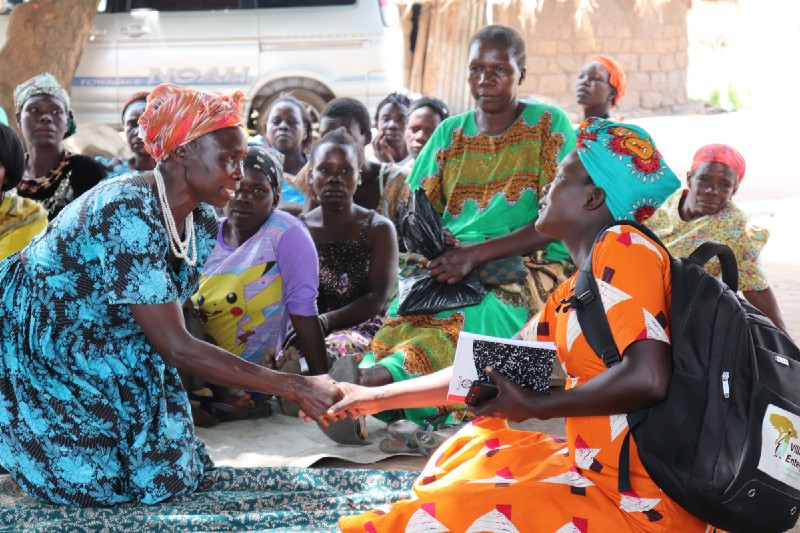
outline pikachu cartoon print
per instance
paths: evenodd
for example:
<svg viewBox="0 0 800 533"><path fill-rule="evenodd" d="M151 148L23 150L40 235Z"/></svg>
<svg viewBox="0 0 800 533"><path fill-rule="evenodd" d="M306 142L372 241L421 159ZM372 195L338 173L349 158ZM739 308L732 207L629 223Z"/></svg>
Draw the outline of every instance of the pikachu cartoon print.
<svg viewBox="0 0 800 533"><path fill-rule="evenodd" d="M198 293L192 299L206 319L205 328L206 333L211 336L217 345L247 360L259 360L266 349L277 344L279 327L260 327L271 321L281 321L283 313L282 299L283 295L281 274L276 262L270 261L249 267L241 272L216 273L209 276L203 275Z"/></svg>

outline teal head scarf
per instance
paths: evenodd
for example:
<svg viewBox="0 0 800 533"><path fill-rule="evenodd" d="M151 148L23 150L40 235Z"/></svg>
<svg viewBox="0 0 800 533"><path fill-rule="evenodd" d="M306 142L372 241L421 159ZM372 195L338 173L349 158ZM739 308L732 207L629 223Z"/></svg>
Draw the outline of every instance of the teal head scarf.
<svg viewBox="0 0 800 533"><path fill-rule="evenodd" d="M44 72L16 86L14 93L14 101L17 114L20 113L25 102L31 97L39 95L46 95L51 96L61 101L68 116L67 127L65 132L64 139L68 138L76 132L76 124L71 109L70 98L66 90L61 86L53 75L47 72Z"/></svg>
<svg viewBox="0 0 800 533"><path fill-rule="evenodd" d="M633 125L621 124L598 118L591 118L581 124L577 132L577 148L578 156L594 183L606 192L606 204L615 220L627 219L641 222L650 217L666 198L680 186L680 181L671 169L667 166L649 134L641 128Z"/></svg>

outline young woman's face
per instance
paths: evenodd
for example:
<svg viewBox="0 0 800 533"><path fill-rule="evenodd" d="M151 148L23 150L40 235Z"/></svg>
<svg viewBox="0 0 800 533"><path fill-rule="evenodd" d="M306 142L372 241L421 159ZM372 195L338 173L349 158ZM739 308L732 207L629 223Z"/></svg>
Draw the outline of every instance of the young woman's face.
<svg viewBox="0 0 800 533"><path fill-rule="evenodd" d="M689 213L692 218L704 215L714 215L724 208L732 198L738 188L738 179L733 169L719 162L707 162L701 164L687 175L688 192L683 202L684 207Z"/></svg>
<svg viewBox="0 0 800 533"><path fill-rule="evenodd" d="M576 88L576 100L578 104L584 107L591 107L607 105L610 106L616 93L615 89L609 83L610 74L600 62L592 62L585 65L579 73Z"/></svg>
<svg viewBox="0 0 800 533"><path fill-rule="evenodd" d="M377 129L390 146L396 147L403 145L403 134L406 127L406 119L407 107L396 103L388 103L379 110L378 116Z"/></svg>
<svg viewBox="0 0 800 533"><path fill-rule="evenodd" d="M586 201L590 186L595 187L591 181L585 168L577 155L577 151L573 150L563 159L558 168L556 178L543 189L544 195L539 201L539 213L534 229L557 239L562 238L564 229L568 229L576 217L581 217L582 207Z"/></svg>
<svg viewBox="0 0 800 533"><path fill-rule="evenodd" d="M300 149L305 138L306 133L302 118L302 113L295 104L287 101L280 101L271 107L266 122L266 137L268 144L280 152L285 154L293 150Z"/></svg>
<svg viewBox="0 0 800 533"><path fill-rule="evenodd" d="M503 44L491 42L476 42L470 49L468 63L468 81L472 95L478 107L484 112L491 113L503 110L516 103L518 87L524 79L524 72L517 64L509 48Z"/></svg>
<svg viewBox="0 0 800 533"><path fill-rule="evenodd" d="M274 193L269 177L261 170L249 166L244 168L244 174L233 197L226 206L224 212L233 225L240 231L257 231L270 216L278 200Z"/></svg>
<svg viewBox="0 0 800 533"><path fill-rule="evenodd" d="M59 99L49 95L34 95L24 102L23 106L18 116L18 122L22 133L28 145L59 144L63 139L66 131L68 120L68 115L63 104Z"/></svg>
<svg viewBox="0 0 800 533"><path fill-rule="evenodd" d="M313 188L322 207L338 210L342 209L350 204L358 186L359 171L358 166L358 157L355 150L352 146L335 144L326 142L318 146L314 155L314 165L312 171Z"/></svg>
<svg viewBox="0 0 800 533"><path fill-rule="evenodd" d="M146 154L143 141L139 134L140 132L138 121L145 109L146 105L144 101L137 101L130 104L125 111L123 118L123 123L124 133L131 149L135 154L140 155Z"/></svg>
<svg viewBox="0 0 800 533"><path fill-rule="evenodd" d="M243 174L242 162L247 150L247 142L244 130L241 126L216 130L193 141L191 148L187 148L186 180L189 191L194 200L222 208L234 198L237 185Z"/></svg>
<svg viewBox="0 0 800 533"><path fill-rule="evenodd" d="M424 146L430 138L433 132L441 122L441 118L439 114L434 111L429 107L420 107L409 115L404 137L408 151L412 158L416 159Z"/></svg>

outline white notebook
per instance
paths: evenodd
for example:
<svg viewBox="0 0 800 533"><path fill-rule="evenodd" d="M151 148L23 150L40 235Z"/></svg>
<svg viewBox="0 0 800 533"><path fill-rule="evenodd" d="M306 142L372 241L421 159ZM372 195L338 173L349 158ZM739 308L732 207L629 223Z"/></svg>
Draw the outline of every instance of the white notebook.
<svg viewBox="0 0 800 533"><path fill-rule="evenodd" d="M455 402L463 402L473 381L479 379L487 379L484 372L485 366L491 366L506 377L528 389L543 393L547 392L555 357L555 344L550 342L514 340L470 333L460 332L457 344L451 382L448 391L447 400Z"/></svg>

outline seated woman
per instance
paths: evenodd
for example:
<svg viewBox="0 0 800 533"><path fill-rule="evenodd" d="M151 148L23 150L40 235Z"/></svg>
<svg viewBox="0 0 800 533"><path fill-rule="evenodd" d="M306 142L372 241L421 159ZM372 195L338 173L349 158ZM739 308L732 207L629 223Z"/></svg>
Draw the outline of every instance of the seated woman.
<svg viewBox="0 0 800 533"><path fill-rule="evenodd" d="M669 323L645 319L670 315L670 264L665 253L638 230L624 226L600 233L613 220L650 214L648 209L640 209L643 198L654 207L680 185L644 130L593 118L578 132L578 147L562 161L555 181L545 187L536 228L565 244L575 264L582 264L596 241L592 258L594 272L602 272L610 294L620 295L607 308L607 317L622 358L621 363L608 369L586 342L576 320L575 309L562 303L573 294L574 276L563 283L550 297L546 304L519 333L527 340L555 341L558 357L568 374L566 390L543 395L533 393L506 379L498 372L486 369L499 390L497 397L472 409L477 418L436 449L414 486L414 498L392 503L359 516L339 518L342 532L414 530L424 524L431 531L538 531L657 532L706 533L708 525L688 513L659 489L640 463L634 440L630 440L630 493L618 489L619 458L627 428L625 414L655 404L666 396L672 370ZM362 414L397 408L441 404L447 393L452 367L426 377L373 389L345 383L346 397L329 411ZM566 439L509 428L505 420L545 419L566 417ZM628 139L647 146L651 157L644 159L623 146Z"/></svg>
<svg viewBox="0 0 800 533"><path fill-rule="evenodd" d="M610 118L612 108L617 108L627 89L627 84L625 72L616 60L609 56L597 55L591 57L586 61L578 75L576 87L576 96L577 102L583 109L583 118L597 117L606 119Z"/></svg>
<svg viewBox="0 0 800 533"><path fill-rule="evenodd" d="M283 170L282 155L274 149L258 145L250 145L244 160L244 174L233 197L225 206L215 246L204 266L199 289L192 299L201 320L205 334L218 346L252 363L273 368L276 355L285 337L290 323L315 373L324 373L326 359L323 336L318 322L316 302L319 273L314 244L307 230L297 218L276 208L280 199ZM196 424L210 425L219 420L250 418L269 414L269 406L260 401L258 410L250 394L221 387L211 388L214 396L202 398L207 413L194 412Z"/></svg>
<svg viewBox="0 0 800 533"><path fill-rule="evenodd" d="M449 117L449 112L445 104L437 98L422 96L413 102L408 109L404 138L408 153L408 157L400 163L404 167L410 171L417 157L440 123ZM406 212L410 193L406 180L408 176L404 173L397 173L391 176L384 187L379 204L378 212L391 220L395 226L397 232L400 249L405 250L402 240L401 225L402 219Z"/></svg>
<svg viewBox="0 0 800 533"><path fill-rule="evenodd" d="M62 141L76 132L76 126L70 107L70 100L68 94L51 74L45 72L15 87L14 96L17 123L28 150L24 175L17 187L19 196L36 200L44 206L51 221L70 202L87 191L107 176L102 166L90 157L70 153L62 148Z"/></svg>
<svg viewBox="0 0 800 533"><path fill-rule="evenodd" d="M359 170L363 164L363 151L361 146L341 128L328 133L315 143L311 151L312 185L319 207L300 217L310 232L317 249L320 267L319 295L317 301L320 322L325 334L328 355L325 368L343 355L360 354L369 343L381 324L385 305L396 279L397 243L393 225L385 218L354 203L353 196L360 182ZM296 357L289 348L283 356L291 359ZM308 361L312 373L318 372Z"/></svg>
<svg viewBox="0 0 800 533"><path fill-rule="evenodd" d="M769 232L765 229L751 225L747 215L731 201L740 185L745 173L745 161L737 150L727 145L714 144L701 147L696 153L687 176L687 189L679 190L664 202L663 206L646 222L675 257L686 257L704 242L712 240L728 245L734 251L739 271L739 288L750 303L762 312L779 328L786 332L786 326L774 294L770 287L763 266L759 260L759 256L769 237ZM720 275L720 264L715 258L706 265L706 269L714 275Z"/></svg>
<svg viewBox="0 0 800 533"><path fill-rule="evenodd" d="M282 191L280 209L297 215L301 213L305 200L305 196L303 192L293 187L291 181L308 161L305 151L312 138L312 125L311 118L303 103L290 94L286 93L280 95L270 106L265 117L260 123L261 134L268 145L274 148L284 156L283 170L285 179Z"/></svg>
<svg viewBox="0 0 800 533"><path fill-rule="evenodd" d="M140 130L138 122L146 106L146 101L149 91L140 91L131 95L123 105L122 118L123 131L132 155L126 159L109 159L99 156L95 159L104 167L109 177L135 171L149 171L155 168L156 162L144 148L144 142L140 135Z"/></svg>
<svg viewBox="0 0 800 533"><path fill-rule="evenodd" d="M565 248L534 228L543 187L554 179L558 161L574 147L574 132L564 111L552 105L521 103L516 90L525 78L525 42L521 35L510 27L495 25L479 30L469 42L468 81L477 109L449 118L440 124L417 158L407 184L413 193L422 188L458 245L428 262L427 271L440 283L456 283L478 268L495 271L486 295L479 304L431 313L399 316L397 299L390 306L387 319L363 357L361 365L365 386L412 380L448 367L453 363L457 338L461 331L508 338L520 329L573 268ZM406 409L402 416L422 426L461 422L466 411L446 405L423 409ZM388 421L397 415L392 413L382 417Z"/></svg>
<svg viewBox="0 0 800 533"><path fill-rule="evenodd" d="M0 123L0 261L22 249L39 233L47 226L47 213L41 205L35 201L17 196L13 190L22 177L25 166L25 161L23 148L18 136L7 126Z"/></svg>
<svg viewBox="0 0 800 533"><path fill-rule="evenodd" d="M106 506L132 501L150 504L195 491L212 464L203 443L196 438L188 399L178 374L179 370L221 386L287 396L320 420L325 408L342 396L330 377L281 374L246 361L218 347L194 338L186 329L181 305L197 291L202 268L217 239L218 225L211 206L223 207L233 198L247 148L241 113L245 98L241 91L221 96L164 83L153 90L140 121L147 150L158 163L154 171L108 179L72 203L23 250L0 263L0 317L0 463L28 494L47 502L79 506Z"/></svg>
<svg viewBox="0 0 800 533"><path fill-rule="evenodd" d="M386 97L378 104L374 118L376 131L375 137L370 144L365 147L365 156L369 159L373 159L382 163L396 163L404 166L408 157L408 152L404 137L407 121L407 114L411 103L408 97L398 92L393 92Z"/></svg>

